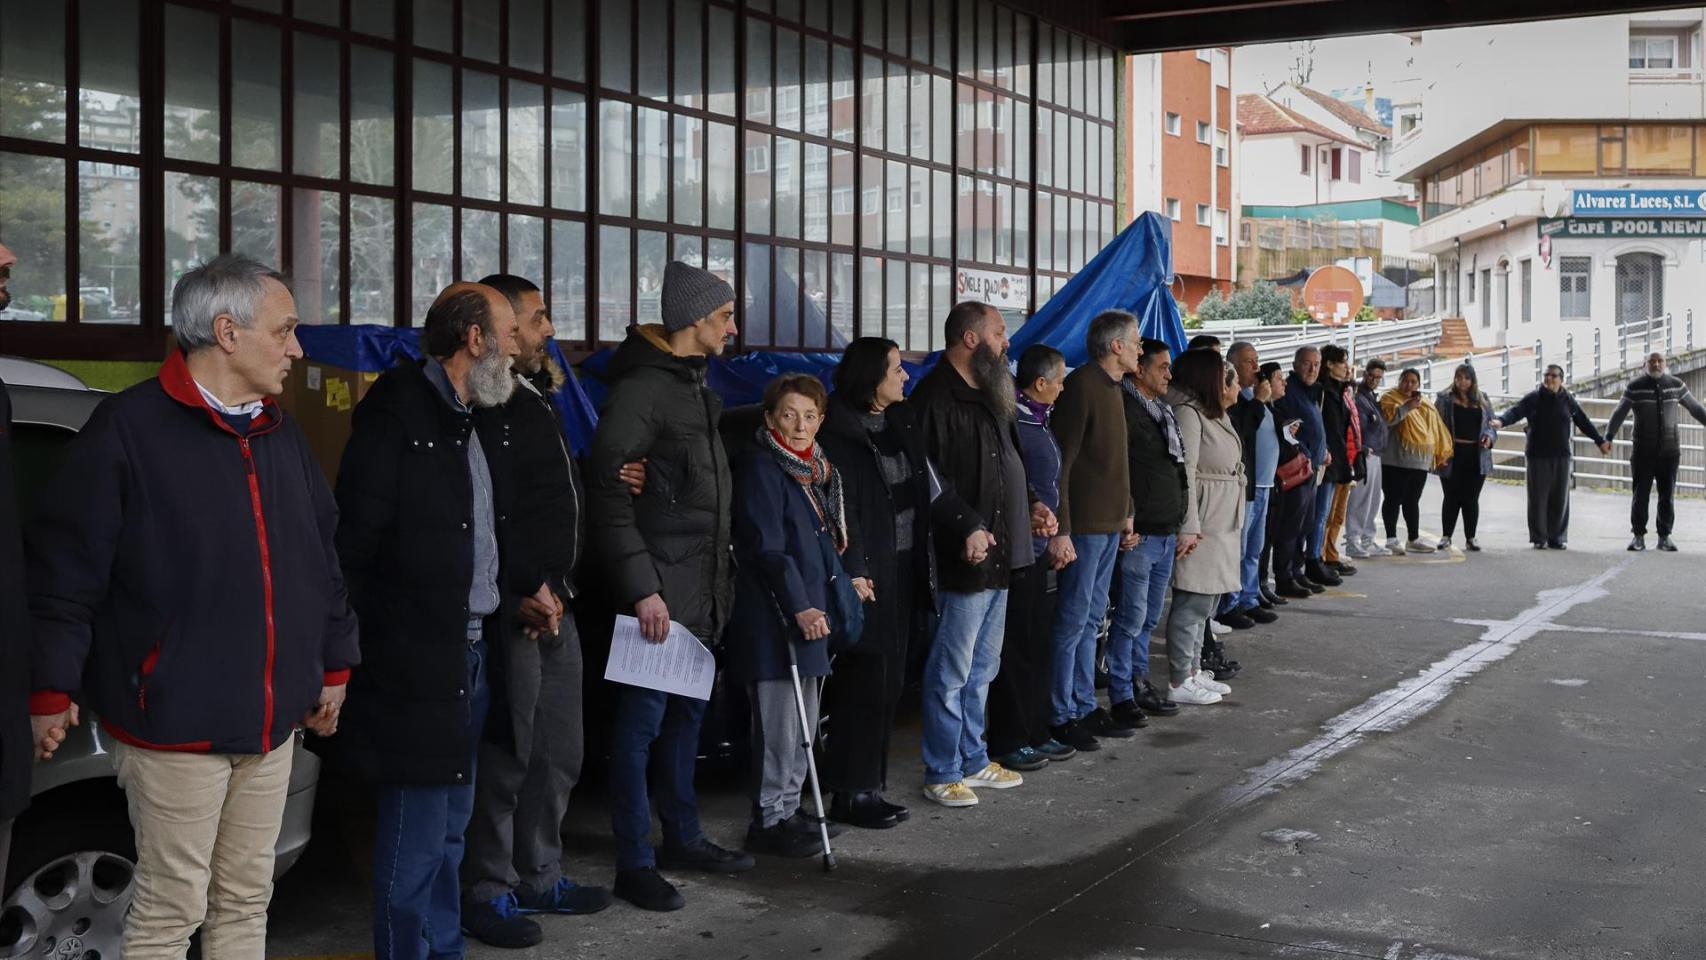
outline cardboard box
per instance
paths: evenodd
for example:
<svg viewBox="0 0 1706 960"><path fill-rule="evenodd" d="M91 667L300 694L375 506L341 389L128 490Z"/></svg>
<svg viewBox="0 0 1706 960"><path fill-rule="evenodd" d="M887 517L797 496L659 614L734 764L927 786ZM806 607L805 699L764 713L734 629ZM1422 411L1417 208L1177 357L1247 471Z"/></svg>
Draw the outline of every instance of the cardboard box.
<svg viewBox="0 0 1706 960"><path fill-rule="evenodd" d="M293 365L279 402L299 424L329 483L334 484L343 449L350 435L354 407L359 404L380 373L356 371L303 359Z"/></svg>

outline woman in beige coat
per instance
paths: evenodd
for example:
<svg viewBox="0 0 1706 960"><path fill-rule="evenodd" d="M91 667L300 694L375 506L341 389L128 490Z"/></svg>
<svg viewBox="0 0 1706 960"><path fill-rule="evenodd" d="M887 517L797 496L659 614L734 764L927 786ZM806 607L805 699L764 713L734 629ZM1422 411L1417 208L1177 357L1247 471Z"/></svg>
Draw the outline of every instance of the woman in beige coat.
<svg viewBox="0 0 1706 960"><path fill-rule="evenodd" d="M1198 668L1206 623L1220 596L1239 589L1245 485L1241 440L1225 412L1238 397L1236 372L1216 351L1191 349L1180 356L1173 366L1173 387L1168 396L1178 422L1184 450L1188 486L1185 517L1179 535L1167 635L1172 700L1182 704L1213 704L1232 689Z"/></svg>

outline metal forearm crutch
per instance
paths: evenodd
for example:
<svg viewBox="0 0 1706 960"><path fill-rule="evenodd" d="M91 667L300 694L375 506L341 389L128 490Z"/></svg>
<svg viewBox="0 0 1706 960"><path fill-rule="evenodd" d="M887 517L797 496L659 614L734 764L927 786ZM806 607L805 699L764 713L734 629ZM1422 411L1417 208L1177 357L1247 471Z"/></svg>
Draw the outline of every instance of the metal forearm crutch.
<svg viewBox="0 0 1706 960"><path fill-rule="evenodd" d="M832 871L836 865L830 842L825 807L820 786L813 748L814 733L804 701L802 683L798 667L796 651L792 642L785 641L788 655L802 737L802 745L807 759L809 779L816 807L816 821L819 829L823 854L823 865L825 872Z"/></svg>

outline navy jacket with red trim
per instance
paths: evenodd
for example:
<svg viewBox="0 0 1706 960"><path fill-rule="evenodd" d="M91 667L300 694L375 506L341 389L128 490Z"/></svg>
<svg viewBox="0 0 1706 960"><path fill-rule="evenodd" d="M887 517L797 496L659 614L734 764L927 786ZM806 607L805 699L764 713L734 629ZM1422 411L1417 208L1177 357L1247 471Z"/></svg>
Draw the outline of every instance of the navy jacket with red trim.
<svg viewBox="0 0 1706 960"><path fill-rule="evenodd" d="M350 610L334 544L337 515L334 499L297 425L270 398L244 437L205 403L181 354L173 351L158 375L103 402L68 449L51 495L44 497L27 534L28 588L35 646L33 713L60 712L74 692L99 714L103 727L124 742L147 748L255 754L288 743L292 731L316 705L322 685L344 683L359 658L356 620Z"/></svg>

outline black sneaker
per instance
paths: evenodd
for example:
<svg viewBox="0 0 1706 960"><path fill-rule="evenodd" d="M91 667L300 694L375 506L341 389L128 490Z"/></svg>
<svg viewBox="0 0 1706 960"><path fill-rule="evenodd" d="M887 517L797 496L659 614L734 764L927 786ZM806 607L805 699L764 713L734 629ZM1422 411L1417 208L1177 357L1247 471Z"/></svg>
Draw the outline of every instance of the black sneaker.
<svg viewBox="0 0 1706 960"><path fill-rule="evenodd" d="M1298 577L1298 583L1306 589L1310 591L1311 595L1318 595L1324 593L1327 587L1321 583L1314 580L1309 577Z"/></svg>
<svg viewBox="0 0 1706 960"><path fill-rule="evenodd" d="M1067 760L1076 755L1077 751L1074 747L1052 738L1033 749L1051 762L1059 762Z"/></svg>
<svg viewBox="0 0 1706 960"><path fill-rule="evenodd" d="M1678 548L1668 535L1661 535L1658 540L1657 547L1658 550L1668 552L1677 552Z"/></svg>
<svg viewBox="0 0 1706 960"><path fill-rule="evenodd" d="M597 886L581 886L563 876L551 889L539 892L519 891L516 896L521 914L548 913L570 915L584 915L600 912L610 905L612 898L610 892L605 888Z"/></svg>
<svg viewBox="0 0 1706 960"><path fill-rule="evenodd" d="M538 923L521 915L514 892L507 892L494 900L462 904L460 922L463 933L490 946L506 949L520 949L539 945L543 939L543 932Z"/></svg>
<svg viewBox="0 0 1706 960"><path fill-rule="evenodd" d="M696 870L716 874L730 874L742 872L754 866L753 858L749 855L725 849L702 837L694 843L680 847L660 847L657 853L659 865L667 868Z"/></svg>
<svg viewBox="0 0 1706 960"><path fill-rule="evenodd" d="M1327 587L1340 586L1343 581L1339 576L1330 570L1321 561L1311 560L1306 564L1305 571L1308 580Z"/></svg>
<svg viewBox="0 0 1706 960"><path fill-rule="evenodd" d="M1312 590L1301 582L1293 580L1283 580L1278 583L1277 593L1282 598L1306 599L1314 595L1317 590Z"/></svg>
<svg viewBox="0 0 1706 960"><path fill-rule="evenodd" d="M817 839L819 833L817 820L802 809L798 809L794 815L783 822L794 830L804 832ZM843 827L831 817L827 824L828 834L831 839L839 837L843 832Z"/></svg>
<svg viewBox="0 0 1706 960"><path fill-rule="evenodd" d="M1072 747L1078 752L1093 752L1101 749L1101 743L1083 725L1076 721L1071 721L1066 724L1049 728L1054 740Z"/></svg>
<svg viewBox="0 0 1706 960"><path fill-rule="evenodd" d="M1100 738L1128 739L1136 736L1137 727L1119 722L1104 709L1098 707L1079 721L1080 725L1093 736Z"/></svg>
<svg viewBox="0 0 1706 960"><path fill-rule="evenodd" d="M1288 605L1288 601L1276 591L1264 585L1259 592L1264 601L1264 606L1271 608Z"/></svg>
<svg viewBox="0 0 1706 960"><path fill-rule="evenodd" d="M1276 622L1279 618L1277 614L1260 606L1255 606L1238 611L1258 624L1270 624Z"/></svg>
<svg viewBox="0 0 1706 960"><path fill-rule="evenodd" d="M1148 717L1134 699L1114 704L1109 709L1109 714L1115 722L1137 729L1148 726Z"/></svg>
<svg viewBox="0 0 1706 960"><path fill-rule="evenodd" d="M992 758L999 764L1008 769L1021 772L1034 772L1045 768L1049 764L1049 759L1037 750L1027 745L1011 752Z"/></svg>
<svg viewBox="0 0 1706 960"><path fill-rule="evenodd" d="M1246 630L1254 627L1255 621L1243 611L1230 611L1215 618L1220 623L1235 630Z"/></svg>
<svg viewBox="0 0 1706 960"><path fill-rule="evenodd" d="M749 827L745 846L749 853L797 859L811 857L821 850L821 838L793 829L786 820L767 828L754 824Z"/></svg>
<svg viewBox="0 0 1706 960"><path fill-rule="evenodd" d="M643 910L658 912L668 912L682 909L686 902L675 887L662 877L655 868L638 868L618 871L613 887L614 895Z"/></svg>
<svg viewBox="0 0 1706 960"><path fill-rule="evenodd" d="M1538 541L1534 541L1532 544L1532 548L1536 550L1544 550L1549 548L1549 543Z"/></svg>
<svg viewBox="0 0 1706 960"><path fill-rule="evenodd" d="M1636 534L1631 541L1627 548L1628 551L1635 552L1645 551L1646 547L1645 539L1644 535Z"/></svg>
<svg viewBox="0 0 1706 960"><path fill-rule="evenodd" d="M1135 692L1137 705L1147 715L1169 717L1178 714L1180 709L1178 704L1162 696L1148 681L1146 676L1138 679Z"/></svg>
<svg viewBox="0 0 1706 960"><path fill-rule="evenodd" d="M1560 550L1567 550L1567 544L1562 541L1553 541L1547 544L1547 549Z"/></svg>

